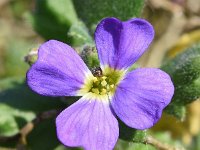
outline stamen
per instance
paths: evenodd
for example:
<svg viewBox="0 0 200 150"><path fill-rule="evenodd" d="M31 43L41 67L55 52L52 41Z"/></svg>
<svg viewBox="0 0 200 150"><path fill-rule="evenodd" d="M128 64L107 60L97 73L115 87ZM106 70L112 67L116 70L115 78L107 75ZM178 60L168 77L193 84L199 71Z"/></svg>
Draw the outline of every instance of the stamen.
<svg viewBox="0 0 200 150"><path fill-rule="evenodd" d="M114 84L111 84L110 87L113 88L114 88Z"/></svg>
<svg viewBox="0 0 200 150"><path fill-rule="evenodd" d="M104 80L108 78L105 76L102 77L103 81Z"/></svg>
<svg viewBox="0 0 200 150"><path fill-rule="evenodd" d="M98 81L97 77L93 77L93 82L97 82Z"/></svg>
<svg viewBox="0 0 200 150"><path fill-rule="evenodd" d="M102 86L106 86L107 84L107 83L104 79L101 83Z"/></svg>
<svg viewBox="0 0 200 150"><path fill-rule="evenodd" d="M99 94L99 90L96 88L92 88L92 92L96 94Z"/></svg>
<svg viewBox="0 0 200 150"><path fill-rule="evenodd" d="M107 93L107 90L103 88L104 89L102 89L100 94L103 95Z"/></svg>
<svg viewBox="0 0 200 150"><path fill-rule="evenodd" d="M103 69L103 72L101 69L97 69L97 71L100 71L100 74L93 74L94 76L88 78L85 82L83 87L80 91L80 93L87 92L89 92L93 94L98 97L98 96L102 96L113 95L116 89L116 87L121 79L122 79L126 72L123 70L118 70L107 67Z"/></svg>

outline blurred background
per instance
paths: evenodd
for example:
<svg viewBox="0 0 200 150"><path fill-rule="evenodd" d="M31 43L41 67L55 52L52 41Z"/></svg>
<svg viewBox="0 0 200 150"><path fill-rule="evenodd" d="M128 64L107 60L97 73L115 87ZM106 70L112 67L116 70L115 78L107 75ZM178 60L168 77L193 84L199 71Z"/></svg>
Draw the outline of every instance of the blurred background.
<svg viewBox="0 0 200 150"><path fill-rule="evenodd" d="M30 66L37 58L37 52L38 46L48 39L56 39L64 42L74 47L80 55L85 51L94 47L93 38L93 34L97 24L101 19L112 16L125 20L135 17L145 18L154 26L156 33L155 38L149 49L136 64L141 67L153 67L160 68L170 74L175 85L176 90L171 104L166 108L161 120L152 129L143 131L136 131L121 124L121 129L120 138L116 146L115 150L153 150L157 149L170 150L180 150L184 149L193 150L200 150L200 43L200 0L126 0L122 1L118 0L0 0L0 150L24 149L37 150L56 150L73 149L64 147L58 141L56 137L54 120L59 111L65 108L76 100L76 98L52 98L39 96L31 91L27 86L25 81L26 73ZM92 68L98 63L96 52L91 51L85 59L86 63Z"/></svg>

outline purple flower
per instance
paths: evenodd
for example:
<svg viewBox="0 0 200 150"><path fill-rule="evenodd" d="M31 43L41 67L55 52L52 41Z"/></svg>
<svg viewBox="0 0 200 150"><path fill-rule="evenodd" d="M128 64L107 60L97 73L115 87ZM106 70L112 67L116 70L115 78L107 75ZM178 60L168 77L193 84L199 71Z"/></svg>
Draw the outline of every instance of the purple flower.
<svg viewBox="0 0 200 150"><path fill-rule="evenodd" d="M119 130L117 117L123 121L128 126L133 128L142 130L152 127L160 118L163 110L170 102L174 92L174 86L169 76L164 72L158 69L148 68L144 68L138 69L128 72L128 68L143 54L153 40L154 34L153 27L145 20L136 18L123 22L115 18L106 18L99 23L95 32L95 40L100 62L100 69L97 74L93 75L76 52L68 45L55 40L51 40L43 44L39 49L39 56L37 61L31 68L27 74L27 81L32 90L42 95L49 96L82 96L82 98L60 113L56 120L57 134L58 138L64 145L72 147L80 146L88 150L112 150L117 141L119 134Z"/></svg>

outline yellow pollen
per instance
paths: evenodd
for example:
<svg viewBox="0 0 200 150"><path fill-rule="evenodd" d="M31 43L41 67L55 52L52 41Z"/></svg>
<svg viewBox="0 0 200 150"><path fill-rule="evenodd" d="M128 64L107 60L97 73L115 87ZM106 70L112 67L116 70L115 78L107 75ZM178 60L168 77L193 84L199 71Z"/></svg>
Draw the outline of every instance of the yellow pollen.
<svg viewBox="0 0 200 150"><path fill-rule="evenodd" d="M102 79L104 80L108 77L105 76L103 76Z"/></svg>
<svg viewBox="0 0 200 150"><path fill-rule="evenodd" d="M114 88L114 84L113 84L109 86L112 88Z"/></svg>
<svg viewBox="0 0 200 150"><path fill-rule="evenodd" d="M97 82L98 81L97 77L93 77L93 82Z"/></svg>
<svg viewBox="0 0 200 150"><path fill-rule="evenodd" d="M126 70L119 70L111 68L107 66L103 66L105 67L102 70L102 71L101 75L98 75L94 74L94 76L88 76L84 82L84 84L80 91L78 93L79 95L83 95L87 93L89 93L96 97L98 97L98 96L102 98L102 97L106 99L107 99L109 94L109 96L113 95L117 87L120 82L124 77L125 73L126 75Z"/></svg>
<svg viewBox="0 0 200 150"><path fill-rule="evenodd" d="M107 84L107 83L104 79L101 83L102 86L106 86Z"/></svg>
<svg viewBox="0 0 200 150"><path fill-rule="evenodd" d="M92 88L92 92L96 94L99 94L99 90L96 88Z"/></svg>
<svg viewBox="0 0 200 150"><path fill-rule="evenodd" d="M103 88L104 89L102 89L100 94L103 95L107 93L107 90Z"/></svg>

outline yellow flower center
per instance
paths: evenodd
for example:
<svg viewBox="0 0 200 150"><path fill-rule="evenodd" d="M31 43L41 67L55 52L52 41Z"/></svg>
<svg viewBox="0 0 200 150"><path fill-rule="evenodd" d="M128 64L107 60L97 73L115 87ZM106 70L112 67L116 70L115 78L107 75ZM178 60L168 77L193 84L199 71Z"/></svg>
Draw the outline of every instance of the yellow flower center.
<svg viewBox="0 0 200 150"><path fill-rule="evenodd" d="M106 76L103 76L99 77L93 77L93 81L91 82L93 82L91 88L89 92L96 93L94 94L100 95L104 95L110 93L108 92L113 92L115 87L115 84L112 79Z"/></svg>
<svg viewBox="0 0 200 150"><path fill-rule="evenodd" d="M119 70L113 69L109 67L104 67L102 71L102 74L100 74L88 77L85 81L84 85L83 86L79 92L82 95L89 93L96 97L102 96L113 95L115 91L117 86L119 83L123 78L125 74L125 70Z"/></svg>

